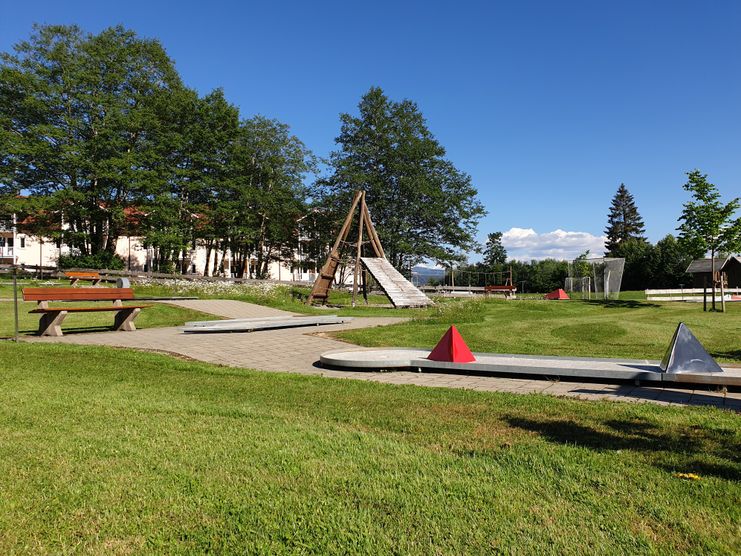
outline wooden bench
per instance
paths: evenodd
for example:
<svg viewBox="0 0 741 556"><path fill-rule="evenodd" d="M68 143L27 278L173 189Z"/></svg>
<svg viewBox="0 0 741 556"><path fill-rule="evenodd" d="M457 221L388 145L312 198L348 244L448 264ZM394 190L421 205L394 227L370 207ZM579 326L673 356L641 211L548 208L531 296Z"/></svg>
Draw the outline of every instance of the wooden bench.
<svg viewBox="0 0 741 556"><path fill-rule="evenodd" d="M505 298L514 297L516 293L517 289L515 286L509 285L487 285L484 289L486 295L495 294L504 294Z"/></svg>
<svg viewBox="0 0 741 556"><path fill-rule="evenodd" d="M129 288L89 288L23 288L23 301L38 301L38 307L29 313L41 313L38 333L42 336L62 336L61 324L69 313L83 313L88 312L115 311L113 330L132 331L136 330L134 320L143 308L151 307L151 305L123 305L123 300L134 300L133 290ZM82 301L112 301L112 306L88 307L49 307L48 303L54 301L63 301L67 302Z"/></svg>
<svg viewBox="0 0 741 556"><path fill-rule="evenodd" d="M70 285L73 286L80 280L88 280L92 281L93 286L97 285L101 280L101 275L97 272L69 271L64 273L65 277L67 277L70 281Z"/></svg>

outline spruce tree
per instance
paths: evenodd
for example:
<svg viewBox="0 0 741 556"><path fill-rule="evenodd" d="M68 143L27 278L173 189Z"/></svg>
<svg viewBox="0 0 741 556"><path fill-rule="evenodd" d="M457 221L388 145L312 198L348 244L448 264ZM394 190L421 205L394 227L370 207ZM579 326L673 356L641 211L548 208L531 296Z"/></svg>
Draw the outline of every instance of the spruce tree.
<svg viewBox="0 0 741 556"><path fill-rule="evenodd" d="M608 225L605 231L607 238L606 247L608 255L614 255L620 243L630 239L645 241L645 230L644 223L635 204L634 198L622 182L612 200L610 211L608 215Z"/></svg>
<svg viewBox="0 0 741 556"><path fill-rule="evenodd" d="M503 232L493 232L488 234L484 252L483 261L487 268L493 269L497 265L505 264L507 259L507 253L502 243Z"/></svg>

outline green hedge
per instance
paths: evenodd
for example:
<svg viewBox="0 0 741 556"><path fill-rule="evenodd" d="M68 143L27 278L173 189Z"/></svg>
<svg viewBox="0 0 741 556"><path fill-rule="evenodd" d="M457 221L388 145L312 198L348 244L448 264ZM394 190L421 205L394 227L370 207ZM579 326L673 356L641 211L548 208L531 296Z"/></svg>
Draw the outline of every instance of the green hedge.
<svg viewBox="0 0 741 556"><path fill-rule="evenodd" d="M125 268L124 260L120 257L114 254L107 252L102 252L95 255L62 255L59 259L59 265L61 269L76 268L103 269L117 270L121 270Z"/></svg>

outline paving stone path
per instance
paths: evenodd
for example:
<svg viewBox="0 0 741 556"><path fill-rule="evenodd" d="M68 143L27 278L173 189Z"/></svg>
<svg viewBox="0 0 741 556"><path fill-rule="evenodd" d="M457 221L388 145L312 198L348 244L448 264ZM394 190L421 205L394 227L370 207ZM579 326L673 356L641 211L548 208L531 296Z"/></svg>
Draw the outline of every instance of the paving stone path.
<svg viewBox="0 0 741 556"><path fill-rule="evenodd" d="M269 330L246 333L184 334L174 327L145 329L132 332L101 332L68 334L60 338L33 338L29 341L124 347L179 354L197 360L230 366L277 372L291 372L337 378L357 379L390 384L456 388L526 394L540 393L594 400L616 400L628 402L648 402L660 404L711 405L741 412L741 393L640 386L583 382L559 382L542 379L510 378L441 373L343 371L324 369L317 366L320 354L326 351L348 347L344 342L324 337L320 333L393 324L405 319L389 317L356 317L352 322L340 325ZM226 300L182 300L169 303L228 318L240 318L291 315L287 312L248 303Z"/></svg>

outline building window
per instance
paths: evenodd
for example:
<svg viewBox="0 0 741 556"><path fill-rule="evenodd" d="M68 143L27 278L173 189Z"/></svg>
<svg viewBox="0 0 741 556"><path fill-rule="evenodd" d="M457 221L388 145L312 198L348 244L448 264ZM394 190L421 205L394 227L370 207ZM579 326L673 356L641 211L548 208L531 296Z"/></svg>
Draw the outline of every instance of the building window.
<svg viewBox="0 0 741 556"><path fill-rule="evenodd" d="M21 236L20 238L19 236L20 243L19 248L25 248L25 237Z"/></svg>

